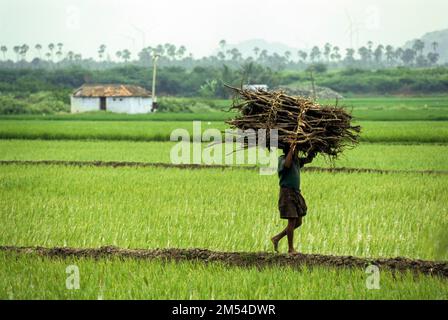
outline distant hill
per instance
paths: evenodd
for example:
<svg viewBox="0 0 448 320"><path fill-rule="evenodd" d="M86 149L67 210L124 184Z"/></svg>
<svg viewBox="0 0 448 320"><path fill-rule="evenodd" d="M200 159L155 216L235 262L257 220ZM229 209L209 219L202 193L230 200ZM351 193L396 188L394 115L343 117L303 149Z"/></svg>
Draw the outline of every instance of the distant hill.
<svg viewBox="0 0 448 320"><path fill-rule="evenodd" d="M297 56L297 51L300 49L295 48L279 42L269 42L262 39L251 39L234 44L228 43L224 48L225 51L233 48L237 48L241 52L244 57L254 56L254 48L257 47L260 49L260 53L263 50L267 50L270 54L275 53L282 55L287 51L291 51L291 56ZM216 52L220 50L216 50Z"/></svg>
<svg viewBox="0 0 448 320"><path fill-rule="evenodd" d="M433 42L437 42L438 44L437 52L439 53L440 57L439 63L448 63L448 29L431 32L425 34L420 38L425 44L425 54L433 50L432 45ZM404 46L406 48L411 48L416 39L412 40L407 42Z"/></svg>

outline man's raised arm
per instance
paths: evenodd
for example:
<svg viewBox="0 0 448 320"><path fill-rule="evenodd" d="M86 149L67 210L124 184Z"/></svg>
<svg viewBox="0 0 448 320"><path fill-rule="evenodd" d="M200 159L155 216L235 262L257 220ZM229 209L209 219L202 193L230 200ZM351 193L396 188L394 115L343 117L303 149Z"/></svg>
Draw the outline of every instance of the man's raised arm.
<svg viewBox="0 0 448 320"><path fill-rule="evenodd" d="M285 160L284 167L289 169L292 165L293 159L295 153L296 145L292 145L294 146L291 146Z"/></svg>
<svg viewBox="0 0 448 320"><path fill-rule="evenodd" d="M316 154L315 152L312 152L308 153L307 157L301 158L299 160L300 168L301 168L306 164L311 163L316 156Z"/></svg>

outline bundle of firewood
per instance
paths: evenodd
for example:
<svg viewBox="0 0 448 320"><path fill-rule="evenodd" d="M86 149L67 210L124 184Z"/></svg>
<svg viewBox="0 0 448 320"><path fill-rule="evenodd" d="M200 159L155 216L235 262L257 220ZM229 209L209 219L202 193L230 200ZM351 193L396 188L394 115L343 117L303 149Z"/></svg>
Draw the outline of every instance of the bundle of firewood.
<svg viewBox="0 0 448 320"><path fill-rule="evenodd" d="M358 141L361 127L352 125L352 117L345 109L332 106L322 106L311 100L301 97L287 95L282 91L249 90L230 87L235 93L232 108L238 110L238 116L226 122L234 129L246 130L251 129L258 132L258 129L266 129L265 142L267 147L270 147L270 130L278 129L278 144L280 148L287 144L296 146L301 154L306 155L320 153L335 158L348 146L355 145ZM250 147L248 141L243 141L243 147Z"/></svg>

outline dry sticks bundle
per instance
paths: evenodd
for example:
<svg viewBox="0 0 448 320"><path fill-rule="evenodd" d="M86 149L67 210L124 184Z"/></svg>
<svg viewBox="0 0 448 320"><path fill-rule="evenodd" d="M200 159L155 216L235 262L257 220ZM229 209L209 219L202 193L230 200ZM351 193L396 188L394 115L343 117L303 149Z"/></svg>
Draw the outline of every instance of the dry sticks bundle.
<svg viewBox="0 0 448 320"><path fill-rule="evenodd" d="M287 95L282 91L249 90L229 87L236 92L232 108L238 110L240 114L235 118L226 122L233 128L244 130L252 129L256 131L260 129L266 129L266 146L270 147L269 135L271 129L278 129L278 144L280 148L286 144L296 144L301 154L306 155L321 153L335 159L347 146L354 145L358 142L361 127L351 125L352 116L343 109L338 107L322 106L306 98ZM244 147L249 146L246 140Z"/></svg>

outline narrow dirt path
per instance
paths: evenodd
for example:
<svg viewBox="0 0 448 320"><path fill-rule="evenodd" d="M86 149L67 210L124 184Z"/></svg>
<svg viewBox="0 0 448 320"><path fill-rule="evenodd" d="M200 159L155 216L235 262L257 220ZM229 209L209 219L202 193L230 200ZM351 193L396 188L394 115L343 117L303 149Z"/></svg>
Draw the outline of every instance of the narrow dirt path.
<svg viewBox="0 0 448 320"><path fill-rule="evenodd" d="M250 166L244 165L240 166L220 165L181 164L161 163L134 162L100 161L77 161L55 160L0 160L0 165L53 165L76 166L83 167L83 166L106 167L116 168L125 167L146 167L167 168L190 169L232 169L255 170L260 168L256 166ZM389 170L365 168L353 168L341 167L337 168L313 167L305 167L302 171L309 172L320 172L343 173L382 173L380 174L401 173L428 174L441 174L448 175L448 171L438 170Z"/></svg>
<svg viewBox="0 0 448 320"><path fill-rule="evenodd" d="M364 269L370 265L377 265L380 269L385 269L395 272L404 272L408 271L419 274L433 275L448 278L448 261L439 262L402 258L363 258L348 256L337 256L313 254L300 254L292 255L257 252L252 253L244 252L220 252L202 249L122 249L115 247L87 248L57 248L0 246L0 252L13 252L21 254L35 254L48 257L84 257L97 259L114 257L155 260L190 261L197 261L206 263L213 262L220 262L231 266L250 267L285 266L297 268L304 266L321 266L339 268L353 268Z"/></svg>

